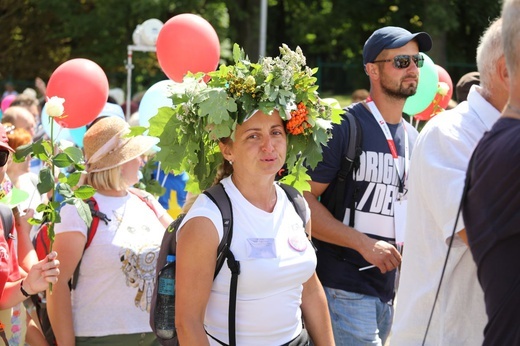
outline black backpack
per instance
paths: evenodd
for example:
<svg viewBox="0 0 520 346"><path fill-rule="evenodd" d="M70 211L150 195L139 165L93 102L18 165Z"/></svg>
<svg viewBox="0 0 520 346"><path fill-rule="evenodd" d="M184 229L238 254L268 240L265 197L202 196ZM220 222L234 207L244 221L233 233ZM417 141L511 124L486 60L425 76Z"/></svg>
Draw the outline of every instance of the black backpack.
<svg viewBox="0 0 520 346"><path fill-rule="evenodd" d="M14 221L13 219L14 217L11 209L8 205L0 204L0 218L2 222L3 232L4 230L4 237L6 241L11 240L9 239L14 239L14 235L10 232L13 228Z"/></svg>
<svg viewBox="0 0 520 346"><path fill-rule="evenodd" d="M226 260L232 274L231 279L228 320L229 332L229 345L232 346L236 345L235 321L236 300L238 277L240 270L240 263L236 261L230 249L233 229L233 219L231 202L222 184L217 184L204 191L204 194L210 198L217 206L222 214L223 224L223 236L217 250L217 260L214 275L215 279ZM180 214L165 231L160 250L157 262L157 270L156 279L153 292L150 313L150 324L152 329L156 335L158 340L162 345L173 346L179 345L178 338L176 334L170 339L163 339L157 335L155 321L159 278L163 269L165 268L167 255L176 255L176 232L183 219L185 214ZM301 218L305 228L306 212L303 196L296 189L288 185L283 184L279 184L285 192ZM168 264L168 267L173 266L175 271L175 262Z"/></svg>
<svg viewBox="0 0 520 346"><path fill-rule="evenodd" d="M362 152L363 131L357 117L352 114L345 108L345 119L349 124L349 140L347 144L347 151L342 161L340 170L337 175L335 183L332 190L329 195L330 197L325 205L336 219L342 221L344 217L347 206L347 200L350 211L350 219L349 226L354 227L355 203L357 196L357 189L354 189L353 194L350 198L345 198L347 191L347 183L350 174L360 168L360 156Z"/></svg>

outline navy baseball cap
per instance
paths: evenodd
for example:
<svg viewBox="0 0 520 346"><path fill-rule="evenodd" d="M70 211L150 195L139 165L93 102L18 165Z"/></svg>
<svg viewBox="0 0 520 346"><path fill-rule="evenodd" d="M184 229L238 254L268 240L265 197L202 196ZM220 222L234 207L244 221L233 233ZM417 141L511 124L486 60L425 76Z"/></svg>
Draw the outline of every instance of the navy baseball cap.
<svg viewBox="0 0 520 346"><path fill-rule="evenodd" d="M420 52L426 52L430 50L432 46L432 40L428 33L422 32L413 34L407 30L399 27L389 26L376 30L367 40L364 45L363 52L363 64L371 63L376 60L377 56L385 49L390 49L402 47L415 38L418 44Z"/></svg>

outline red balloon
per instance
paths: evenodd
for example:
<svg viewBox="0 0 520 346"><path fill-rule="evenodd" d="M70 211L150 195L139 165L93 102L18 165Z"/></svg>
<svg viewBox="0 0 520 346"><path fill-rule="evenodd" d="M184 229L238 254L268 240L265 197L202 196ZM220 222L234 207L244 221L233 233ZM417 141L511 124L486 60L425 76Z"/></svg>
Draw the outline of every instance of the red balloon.
<svg viewBox="0 0 520 346"><path fill-rule="evenodd" d="M434 98L434 99L427 108L414 116L415 119L422 121L427 121L429 120L439 112L443 110L441 110L440 101L441 101L443 97L438 93L437 93Z"/></svg>
<svg viewBox="0 0 520 346"><path fill-rule="evenodd" d="M447 92L444 96L437 92L433 100L427 108L414 116L415 119L423 121L427 121L437 114L445 110L448 105L453 93L453 84L451 78L445 69L439 65L435 65L437 69L439 81L439 87L441 83L445 83L449 88Z"/></svg>
<svg viewBox="0 0 520 346"><path fill-rule="evenodd" d="M220 46L219 39L214 29L209 22L197 15L191 14L180 14L169 19L163 26L158 35L156 45L156 50L158 61L164 73L171 79L176 82L182 82L187 72L197 73L202 72L207 73L215 70L218 65L220 57Z"/></svg>
<svg viewBox="0 0 520 346"><path fill-rule="evenodd" d="M62 64L54 71L49 80L47 87L46 95L48 98L55 96L65 99L64 104L64 118L55 120L61 127L68 128L77 128L88 124L94 120L102 110L108 98L109 86L108 80L106 75L100 66L90 60L81 58L66 61Z"/></svg>

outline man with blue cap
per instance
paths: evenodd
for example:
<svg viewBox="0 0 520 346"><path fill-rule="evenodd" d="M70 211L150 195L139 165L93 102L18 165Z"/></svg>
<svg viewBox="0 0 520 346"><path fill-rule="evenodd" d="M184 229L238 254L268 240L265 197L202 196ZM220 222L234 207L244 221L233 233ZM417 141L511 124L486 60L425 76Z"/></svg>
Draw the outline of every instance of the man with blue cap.
<svg viewBox="0 0 520 346"><path fill-rule="evenodd" d="M396 241L403 230L406 217L406 205L408 162L418 133L409 123L403 120L403 110L406 99L416 93L424 57L419 53L431 50L432 40L426 32L412 33L402 28L389 26L377 30L367 39L363 51L363 64L370 81L370 96L364 101L350 105L346 110L356 118L359 125L357 130L362 134L361 153L357 167L346 178L345 191L338 191L337 177L346 156L351 127L346 119L332 128L333 136L324 149L322 162L311 172L311 191L304 193L312 214L312 232L318 252L317 272L326 292L332 321L336 345L384 345L392 325L395 273L402 260ZM343 202L340 214L330 201L336 199L339 193L343 194L339 199Z"/></svg>

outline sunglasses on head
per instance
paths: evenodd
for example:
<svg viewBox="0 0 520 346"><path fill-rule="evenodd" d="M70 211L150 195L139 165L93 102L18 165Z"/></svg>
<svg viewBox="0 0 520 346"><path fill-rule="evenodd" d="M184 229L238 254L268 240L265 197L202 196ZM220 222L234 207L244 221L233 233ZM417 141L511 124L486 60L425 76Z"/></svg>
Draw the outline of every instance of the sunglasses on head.
<svg viewBox="0 0 520 346"><path fill-rule="evenodd" d="M4 150L0 151L0 167L3 167L7 163L9 155L9 151L2 151Z"/></svg>
<svg viewBox="0 0 520 346"><path fill-rule="evenodd" d="M393 62L394 67L398 69L405 69L409 67L410 65L410 61L413 60L413 61L418 68L422 67L424 62L424 58L421 54L417 54L415 55L398 55L391 59L379 60L373 61L373 63L386 62Z"/></svg>

